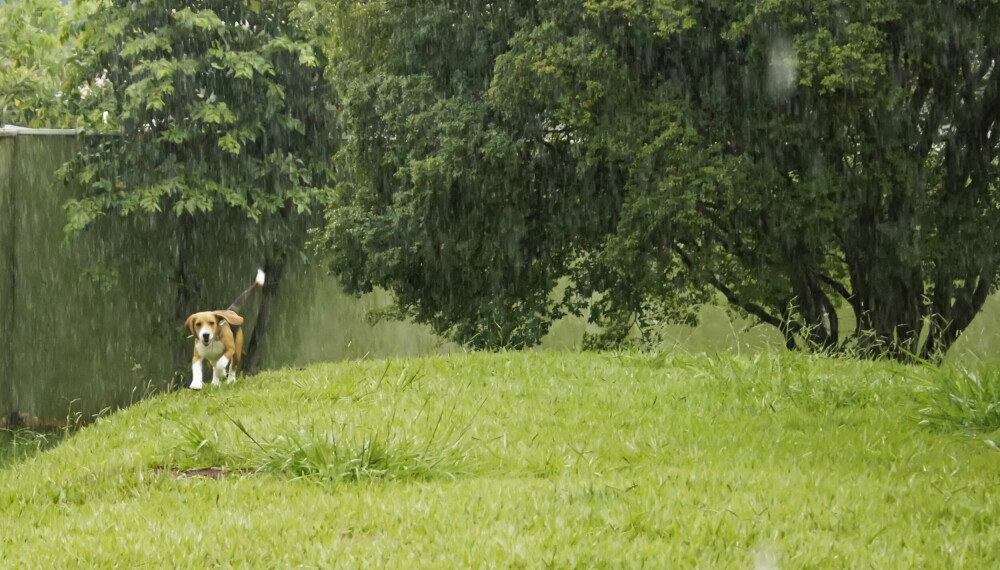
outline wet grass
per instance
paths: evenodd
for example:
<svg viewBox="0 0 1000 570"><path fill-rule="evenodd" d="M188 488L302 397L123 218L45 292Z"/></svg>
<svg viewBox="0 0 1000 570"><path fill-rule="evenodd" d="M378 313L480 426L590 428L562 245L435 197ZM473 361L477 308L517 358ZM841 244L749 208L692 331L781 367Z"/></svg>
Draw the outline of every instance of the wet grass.
<svg viewBox="0 0 1000 570"><path fill-rule="evenodd" d="M60 429L0 428L0 467L12 462L23 460L55 445L67 435L66 430Z"/></svg>
<svg viewBox="0 0 1000 570"><path fill-rule="evenodd" d="M1000 455L986 431L921 425L927 387L914 368L774 352L743 356L519 353L340 363L264 373L233 386L161 395L96 422L54 448L11 463L0 471L0 509L8 516L0 529L0 548L5 564L32 567L232 566L249 567L579 567L834 568L991 567L1000 543Z"/></svg>
<svg viewBox="0 0 1000 570"><path fill-rule="evenodd" d="M1000 367L980 364L970 368L958 366L934 367L928 366L910 371L910 375L917 383L916 399L919 405L917 412L920 423L946 431L960 430L969 433L988 433L1000 430Z"/></svg>

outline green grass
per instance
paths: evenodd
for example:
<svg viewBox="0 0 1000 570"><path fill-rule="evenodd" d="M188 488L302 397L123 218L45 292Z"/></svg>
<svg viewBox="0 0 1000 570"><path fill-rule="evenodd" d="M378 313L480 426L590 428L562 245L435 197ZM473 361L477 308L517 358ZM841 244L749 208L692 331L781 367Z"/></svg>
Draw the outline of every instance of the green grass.
<svg viewBox="0 0 1000 570"><path fill-rule="evenodd" d="M920 423L922 380L908 380L920 370L893 364L848 361L777 352L743 356L567 354L541 352L351 362L264 373L233 386L161 395L109 416L51 448L0 469L0 560L10 567L254 567L433 568L454 567L897 568L994 567L1000 547L1000 452L986 442L990 434L930 428ZM176 476L175 470L224 468L230 475L219 480Z"/></svg>
<svg viewBox="0 0 1000 570"><path fill-rule="evenodd" d="M67 434L66 430L60 429L43 429L9 428L0 428L0 467L9 462L21 460L56 445Z"/></svg>
<svg viewBox="0 0 1000 570"><path fill-rule="evenodd" d="M929 366L913 371L911 375L918 384L917 400L920 405L918 412L921 423L945 430L959 429L969 432L990 432L1000 430L1000 367L981 365L972 368L949 366L939 368Z"/></svg>

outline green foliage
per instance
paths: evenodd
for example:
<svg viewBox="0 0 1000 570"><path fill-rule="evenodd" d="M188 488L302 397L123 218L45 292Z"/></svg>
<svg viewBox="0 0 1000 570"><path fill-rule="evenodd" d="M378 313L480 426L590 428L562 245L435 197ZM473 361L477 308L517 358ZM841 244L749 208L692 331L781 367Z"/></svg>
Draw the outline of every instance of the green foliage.
<svg viewBox="0 0 1000 570"><path fill-rule="evenodd" d="M280 0L237 4L211 0L182 7L173 1L134 3L86 2L73 29L79 36L77 88L72 90L74 107L83 127L97 136L86 137L86 148L63 170L84 185L85 195L66 204L68 233L79 231L104 212L196 214L223 207L237 211L254 223L308 212L326 179L330 157L339 138L330 109L335 100L330 83L322 78L325 63L317 34L308 26L309 6Z"/></svg>
<svg viewBox="0 0 1000 570"><path fill-rule="evenodd" d="M549 295L560 275L567 274L591 240L611 228L605 223L595 225L594 211L614 210L617 197L598 192L599 169L575 168L563 155L574 152L568 135L553 123L540 129L524 122L525 116L506 117L489 99L493 67L522 20L536 17L536 2L439 4L429 3L394 3L389 11L376 4L340 2L330 17L337 38L329 71L340 90L345 130L350 136L336 160L340 177L327 209L329 225L319 239L332 254L331 267L351 293L367 292L377 286L391 290L402 313L476 347L519 347L536 343L552 319L566 312L552 303Z"/></svg>
<svg viewBox="0 0 1000 570"><path fill-rule="evenodd" d="M973 369L950 367L941 368L926 366L914 372L912 376L919 384L920 388L917 393L918 415L921 423L948 431L959 430L977 433L990 433L1000 429L1000 370L995 366L981 365Z"/></svg>
<svg viewBox="0 0 1000 570"><path fill-rule="evenodd" d="M338 157L340 182L328 208L328 229L321 237L335 271L354 292L382 286L393 292L402 312L477 347L533 345L556 316L590 310L591 320L607 327L603 345L615 344L637 329L649 336L661 322L691 322L693 304L723 296L732 308L779 329L788 346L851 351L858 355L935 358L946 352L997 284L1000 252L997 200L1000 94L996 79L1000 9L994 2L819 3L796 0L718 4L682 1L553 1L455 4L447 2L334 3L328 16L336 29L329 72L340 88L350 142ZM838 309L853 311L856 330L842 328ZM573 284L557 295L562 278Z"/></svg>
<svg viewBox="0 0 1000 570"><path fill-rule="evenodd" d="M0 2L0 126L6 124L30 127L65 127L72 123L62 95L72 41L63 42L59 31L68 14L58 0L22 0L10 2Z"/></svg>

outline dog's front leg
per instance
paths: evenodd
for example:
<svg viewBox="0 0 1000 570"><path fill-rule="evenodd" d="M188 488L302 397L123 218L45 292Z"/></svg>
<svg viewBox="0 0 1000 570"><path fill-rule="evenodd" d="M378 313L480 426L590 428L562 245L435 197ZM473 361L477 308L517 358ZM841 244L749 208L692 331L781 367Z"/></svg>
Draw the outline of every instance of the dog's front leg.
<svg viewBox="0 0 1000 570"><path fill-rule="evenodd" d="M213 375L212 384L217 385L221 383L221 378L225 377L226 373L226 368L229 362L229 358L224 354L213 366Z"/></svg>
<svg viewBox="0 0 1000 570"><path fill-rule="evenodd" d="M195 354L192 365L192 381L189 388L193 390L201 390L203 386L202 377L202 373L201 358L196 354Z"/></svg>
<svg viewBox="0 0 1000 570"><path fill-rule="evenodd" d="M234 360L236 353L235 347L234 347L225 351L225 352L220 361L225 360L229 367L227 379L227 383L231 383L235 381L235 370L238 364L238 360ZM225 365L220 370L220 376L225 372Z"/></svg>

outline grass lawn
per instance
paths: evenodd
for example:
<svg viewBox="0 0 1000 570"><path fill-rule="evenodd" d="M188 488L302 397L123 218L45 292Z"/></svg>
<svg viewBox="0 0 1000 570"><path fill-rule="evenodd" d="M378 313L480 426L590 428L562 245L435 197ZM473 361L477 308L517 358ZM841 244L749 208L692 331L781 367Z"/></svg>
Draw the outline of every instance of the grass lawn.
<svg viewBox="0 0 1000 570"><path fill-rule="evenodd" d="M48 449L0 469L0 561L4 567L191 567L195 566L432 568L455 567L897 568L989 568L1000 562L1000 456L989 435L971 435L919 425L912 369L893 364L846 361L779 352L748 356L623 355L528 352L349 362L263 373L230 386L161 395L105 418ZM183 472L216 467L228 473L218 478L185 476Z"/></svg>

